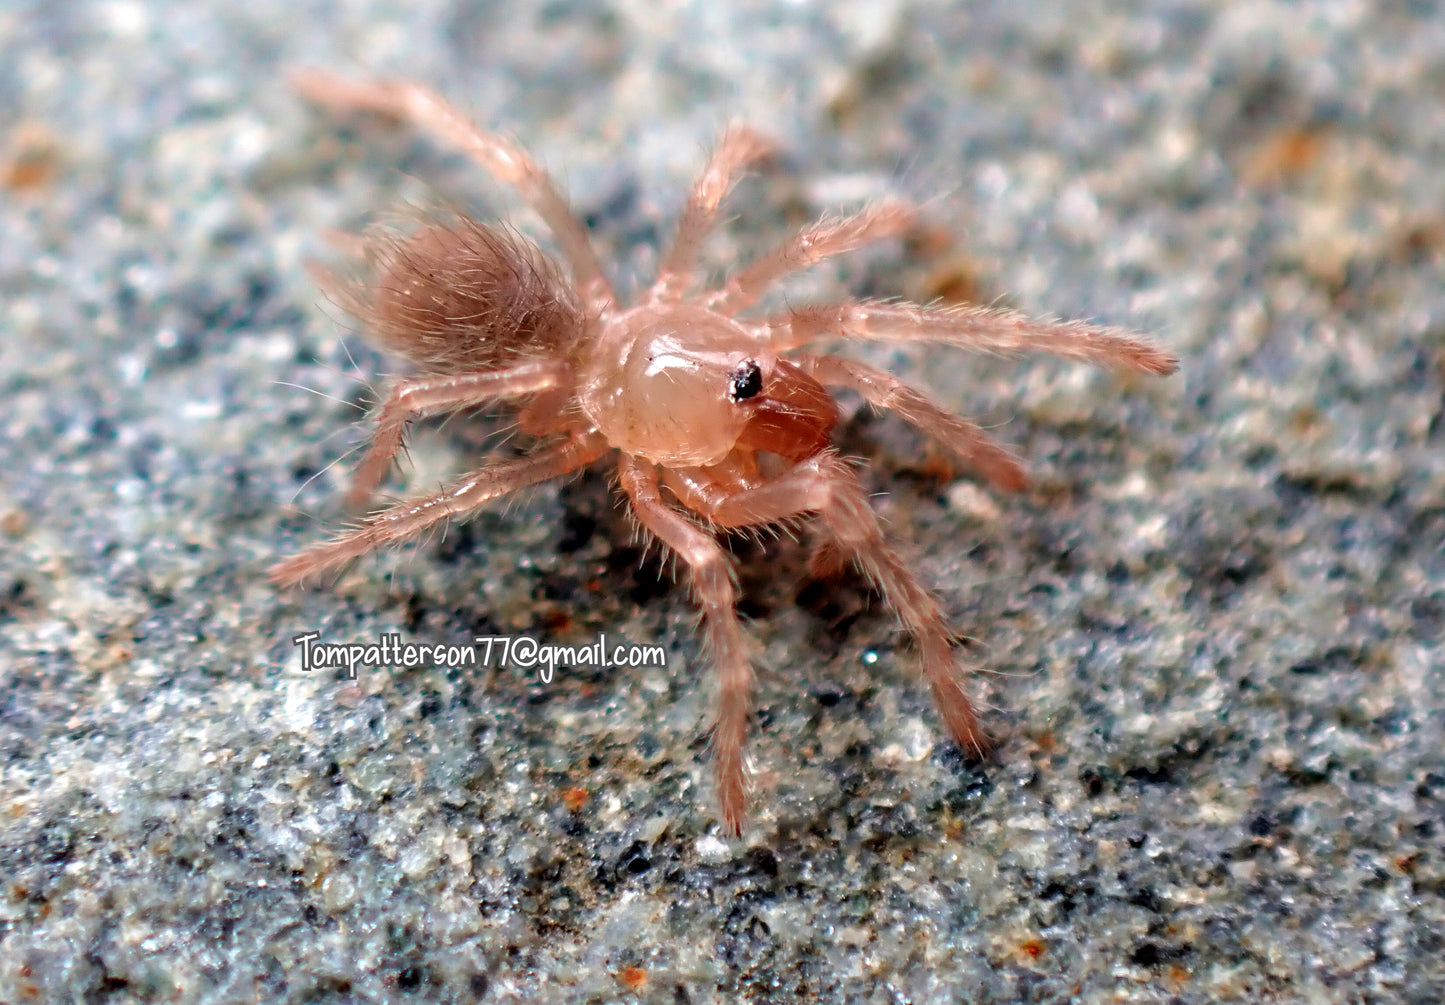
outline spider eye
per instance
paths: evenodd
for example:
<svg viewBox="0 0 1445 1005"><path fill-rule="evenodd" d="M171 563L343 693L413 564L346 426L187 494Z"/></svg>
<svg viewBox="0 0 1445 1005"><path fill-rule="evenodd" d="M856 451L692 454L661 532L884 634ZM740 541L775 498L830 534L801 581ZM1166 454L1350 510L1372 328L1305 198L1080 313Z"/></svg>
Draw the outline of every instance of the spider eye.
<svg viewBox="0 0 1445 1005"><path fill-rule="evenodd" d="M731 374L729 384L729 398L736 402L750 399L761 393L763 387L762 372L756 361L749 359L740 364Z"/></svg>

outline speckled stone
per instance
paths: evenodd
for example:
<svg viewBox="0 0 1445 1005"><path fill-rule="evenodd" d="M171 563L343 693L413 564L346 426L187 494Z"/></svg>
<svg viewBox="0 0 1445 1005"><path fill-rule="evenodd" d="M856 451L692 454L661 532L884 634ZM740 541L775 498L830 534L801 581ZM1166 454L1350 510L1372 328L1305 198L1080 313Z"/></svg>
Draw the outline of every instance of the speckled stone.
<svg viewBox="0 0 1445 1005"><path fill-rule="evenodd" d="M1433 4L857 2L821 4L74 2L0 8L0 1002L790 1002L1438 1002L1445 999L1445 269L1445 20ZM403 73L440 87L480 120L511 131L561 174L625 289L647 276L710 141L734 118L780 137L781 163L743 186L707 260L720 270L811 217L889 194L925 200L950 240L876 249L796 279L787 297L959 295L1152 330L1184 361L1170 381L1128 380L1066 364L872 348L866 352L992 428L1029 460L1036 488L1011 498L959 479L905 426L847 404L841 444L867 461L876 504L967 638L996 751L974 765L943 739L908 646L883 606L856 584L811 585L792 541L737 544L745 606L759 649L755 812L743 840L724 840L714 819L705 747L710 685L687 594L636 544L601 475L540 488L428 543L358 563L330 589L278 593L264 569L346 519L339 499L371 385L393 367L349 333L303 270L327 231L439 201L537 222L465 160L407 134L315 115L286 90L285 71L308 63L347 73ZM550 684L519 668L303 671L294 635L350 643L393 632L428 644L519 632L566 644L596 636L664 646L665 669L562 668ZM399 493L435 484L479 458L496 426L483 421L419 430Z"/></svg>

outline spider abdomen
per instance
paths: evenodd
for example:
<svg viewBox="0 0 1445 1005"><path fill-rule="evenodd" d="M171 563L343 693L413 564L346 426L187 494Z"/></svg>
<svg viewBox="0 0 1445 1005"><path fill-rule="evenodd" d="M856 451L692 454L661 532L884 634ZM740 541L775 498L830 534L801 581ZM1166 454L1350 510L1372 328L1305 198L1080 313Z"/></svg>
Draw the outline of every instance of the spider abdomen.
<svg viewBox="0 0 1445 1005"><path fill-rule="evenodd" d="M582 310L572 289L541 250L516 233L457 216L431 223L406 236L389 230L369 232L366 237L370 279L332 291L343 307L366 323L366 330L383 348L400 354L426 370L474 372L497 369L527 358L564 356L583 328Z"/></svg>

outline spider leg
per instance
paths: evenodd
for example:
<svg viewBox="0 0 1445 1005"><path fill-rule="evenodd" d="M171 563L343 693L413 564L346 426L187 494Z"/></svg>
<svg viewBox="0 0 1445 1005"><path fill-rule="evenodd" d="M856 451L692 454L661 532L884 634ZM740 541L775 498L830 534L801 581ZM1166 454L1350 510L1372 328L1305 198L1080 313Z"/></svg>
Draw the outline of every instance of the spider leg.
<svg viewBox="0 0 1445 1005"><path fill-rule="evenodd" d="M775 249L758 258L727 280L723 288L706 298L705 306L730 316L753 304L778 279L874 241L904 234L914 222L915 214L912 206L897 200L883 202L841 219L820 221L801 230Z"/></svg>
<svg viewBox="0 0 1445 1005"><path fill-rule="evenodd" d="M698 511L719 526L732 528L772 523L811 511L820 515L829 535L825 554L846 553L884 595L918 645L924 673L937 706L953 739L964 749L981 754L987 744L961 680L961 668L952 648L953 635L936 600L919 582L886 541L863 486L847 465L829 450L800 463L771 482L736 492L709 482L704 468L669 473L669 481L687 506Z"/></svg>
<svg viewBox="0 0 1445 1005"><path fill-rule="evenodd" d="M1027 476L1019 461L975 424L942 408L915 389L887 372L850 359L831 355L794 355L787 358L824 385L845 387L859 394L875 408L892 410L906 421L952 450L997 487L1017 491L1027 486Z"/></svg>
<svg viewBox="0 0 1445 1005"><path fill-rule="evenodd" d="M1074 321L1035 320L1013 311L973 306L938 308L901 304L860 301L797 308L749 326L774 351L783 351L822 339L840 337L893 342L941 342L976 351L1005 354L1037 351L1114 368L1166 376L1177 370L1177 359L1141 336L1123 329Z"/></svg>
<svg viewBox="0 0 1445 1005"><path fill-rule="evenodd" d="M704 238L715 222L720 203L747 166L769 156L775 148L769 139L746 127L735 124L726 131L695 185L679 223L673 244L662 261L650 297L654 302L671 303L679 301L695 278L698 253Z"/></svg>
<svg viewBox="0 0 1445 1005"><path fill-rule="evenodd" d="M748 656L748 642L735 609L737 594L732 563L721 545L709 533L662 499L655 467L625 454L620 465L620 482L640 523L680 556L689 568L693 589L702 612L705 636L718 670L717 716L714 734L714 769L724 827L734 836L741 833L748 786L747 768L743 751L749 717L752 671Z"/></svg>
<svg viewBox="0 0 1445 1005"><path fill-rule="evenodd" d="M379 413L376 432L367 453L357 468L347 498L347 504L353 508L361 507L387 475L391 464L402 443L405 427L410 420L477 405L501 398L510 398L554 388L567 380L571 370L564 362L539 360L524 363L502 370L445 377L433 376L404 379L393 385Z"/></svg>
<svg viewBox="0 0 1445 1005"><path fill-rule="evenodd" d="M477 127L436 92L411 82L396 80L358 82L325 71L308 69L292 73L291 84L303 97L316 104L347 111L356 110L387 116L405 122L461 149L499 179L514 186L543 218L571 265L579 291L591 304L616 299L585 229L573 215L555 181L520 146L502 136Z"/></svg>
<svg viewBox="0 0 1445 1005"><path fill-rule="evenodd" d="M358 526L275 565L269 570L270 579L280 585L293 585L311 577L338 569L348 562L386 544L406 540L449 517L465 515L486 502L522 488L576 470L603 455L609 448L603 436L595 433L575 433L568 440L527 457L478 469L435 494L403 502L370 516Z"/></svg>

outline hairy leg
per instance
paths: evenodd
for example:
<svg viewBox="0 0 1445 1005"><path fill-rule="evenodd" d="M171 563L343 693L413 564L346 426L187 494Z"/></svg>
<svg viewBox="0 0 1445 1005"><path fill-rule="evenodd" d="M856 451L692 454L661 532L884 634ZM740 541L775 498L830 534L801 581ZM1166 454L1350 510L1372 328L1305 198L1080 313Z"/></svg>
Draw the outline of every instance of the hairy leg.
<svg viewBox="0 0 1445 1005"><path fill-rule="evenodd" d="M1027 486L1027 476L1017 459L974 424L944 409L889 373L856 361L831 355L795 355L787 358L824 385L845 387L859 394L876 408L892 410L909 423L954 451L994 484L1008 490L1019 490Z"/></svg>
<svg viewBox="0 0 1445 1005"><path fill-rule="evenodd" d="M719 802L726 830L735 836L741 833L747 794L747 769L743 753L749 714L752 671L748 656L748 643L735 609L737 594L732 563L720 544L708 533L662 499L655 469L649 464L624 455L620 467L620 482L640 523L679 555L690 571L694 593L703 613L704 632L718 670L717 719L714 732L714 766Z"/></svg>
<svg viewBox="0 0 1445 1005"><path fill-rule="evenodd" d="M572 213L554 180L518 145L497 134L479 128L434 91L408 81L392 80L361 82L311 68L291 75L291 84L302 96L316 104L344 110L359 110L392 117L424 130L464 151L496 177L516 187L552 230L565 257L570 262L579 291L590 304L615 299L586 231Z"/></svg>
<svg viewBox="0 0 1445 1005"><path fill-rule="evenodd" d="M726 131L695 185L677 230L673 245L661 263L651 297L655 302L678 302L694 280L699 249L704 238L715 222L719 205L746 166L770 155L775 147L766 137L746 127L734 125Z"/></svg>
<svg viewBox="0 0 1445 1005"><path fill-rule="evenodd" d="M707 306L724 314L733 315L754 303L778 279L874 241L904 234L913 223L915 215L912 207L899 201L887 201L841 219L818 222L800 231L777 248L754 261L730 278L721 289L705 300Z"/></svg>
<svg viewBox="0 0 1445 1005"><path fill-rule="evenodd" d="M371 516L356 527L277 564L269 570L269 577L279 585L292 585L314 576L334 571L349 562L386 544L407 540L448 517L465 515L488 501L531 485L574 471L603 455L609 448L604 438L594 433L574 434L569 440L525 458L480 469L433 495L403 502Z"/></svg>
<svg viewBox="0 0 1445 1005"><path fill-rule="evenodd" d="M953 651L953 635L936 600L920 583L885 540L877 518L857 477L837 455L827 451L799 464L771 483L737 493L721 487L709 488L699 468L685 473L684 502L722 527L741 527L773 523L807 512L819 513L831 538L829 545L846 553L885 596L915 640L934 700L953 739L964 749L980 754L987 744L961 681L962 671Z"/></svg>
<svg viewBox="0 0 1445 1005"><path fill-rule="evenodd" d="M1002 354L1043 352L1119 369L1134 370L1164 376L1177 370L1177 360L1141 336L1122 329L1076 321L1035 320L1013 311L978 307L935 308L875 302L850 302L794 309L750 327L777 352L823 339L841 337L894 342L941 342L972 350Z"/></svg>
<svg viewBox="0 0 1445 1005"><path fill-rule="evenodd" d="M406 424L414 419L553 388L567 381L571 369L564 362L539 360L520 364L503 370L447 377L431 376L399 380L391 389L379 413L377 429L369 450L355 472L347 499L348 505L356 509L362 506L385 477L401 445Z"/></svg>

